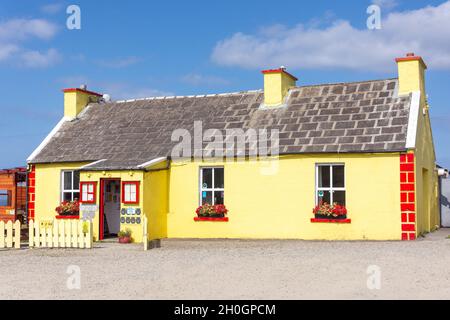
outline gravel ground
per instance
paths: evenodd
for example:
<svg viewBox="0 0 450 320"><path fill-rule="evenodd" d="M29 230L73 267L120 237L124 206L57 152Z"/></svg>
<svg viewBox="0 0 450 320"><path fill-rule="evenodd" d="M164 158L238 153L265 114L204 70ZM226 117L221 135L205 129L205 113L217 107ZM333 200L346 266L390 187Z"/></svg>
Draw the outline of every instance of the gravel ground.
<svg viewBox="0 0 450 320"><path fill-rule="evenodd" d="M94 250L52 249L32 249L0 251L0 268L1 272L0 299L312 299L450 299L450 239L445 239L450 233L450 229L442 229L424 238L413 242L316 242L294 241L196 240L163 240L160 248L144 252L141 245L120 245L113 243L97 243ZM72 265L79 266L81 271L81 289L72 290L67 289L67 268ZM367 268L372 265L378 266L381 273L381 289L371 291L367 286Z"/></svg>

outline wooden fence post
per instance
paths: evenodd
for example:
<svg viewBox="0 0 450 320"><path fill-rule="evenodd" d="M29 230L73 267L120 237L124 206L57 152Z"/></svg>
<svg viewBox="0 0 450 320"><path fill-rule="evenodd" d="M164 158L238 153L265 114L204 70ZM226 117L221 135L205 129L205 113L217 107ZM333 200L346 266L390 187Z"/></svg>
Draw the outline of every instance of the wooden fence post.
<svg viewBox="0 0 450 320"><path fill-rule="evenodd" d="M5 225L4 221L0 221L0 248L5 248Z"/></svg>
<svg viewBox="0 0 450 320"><path fill-rule="evenodd" d="M31 220L27 223L29 224L29 241L28 239L29 246L30 248L34 247L34 222L35 221Z"/></svg>
<svg viewBox="0 0 450 320"><path fill-rule="evenodd" d="M89 220L88 223L88 233L86 238L87 242L86 243L86 248L91 249L92 249L93 245L93 225L92 221Z"/></svg>
<svg viewBox="0 0 450 320"><path fill-rule="evenodd" d="M34 226L34 246L38 248L41 246L40 241L40 225L39 221L35 221Z"/></svg>
<svg viewBox="0 0 450 320"><path fill-rule="evenodd" d="M6 225L6 232L7 230L6 237L6 247L8 248L12 248L13 246L13 226L12 221L8 221Z"/></svg>
<svg viewBox="0 0 450 320"><path fill-rule="evenodd" d="M148 221L146 216L144 213L142 221L143 225L143 235L144 251L147 251L148 249L148 242L149 244L148 235Z"/></svg>
<svg viewBox="0 0 450 320"><path fill-rule="evenodd" d="M21 224L19 220L16 220L15 224L14 222L14 246L16 249L20 249L21 247Z"/></svg>

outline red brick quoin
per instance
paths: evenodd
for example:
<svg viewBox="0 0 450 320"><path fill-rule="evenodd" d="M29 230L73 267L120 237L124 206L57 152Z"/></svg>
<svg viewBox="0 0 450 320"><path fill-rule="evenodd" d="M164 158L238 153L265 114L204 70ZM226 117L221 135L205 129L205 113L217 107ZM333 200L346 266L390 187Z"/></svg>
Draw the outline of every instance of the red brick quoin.
<svg viewBox="0 0 450 320"><path fill-rule="evenodd" d="M28 174L28 221L30 220L34 220L35 216L35 189L36 183L35 178L36 170L34 165L30 165L30 170Z"/></svg>
<svg viewBox="0 0 450 320"><path fill-rule="evenodd" d="M400 177L401 211L402 233L402 240L416 240L415 230L416 232L416 227L415 223L416 219L415 194L415 172L414 153L400 154Z"/></svg>

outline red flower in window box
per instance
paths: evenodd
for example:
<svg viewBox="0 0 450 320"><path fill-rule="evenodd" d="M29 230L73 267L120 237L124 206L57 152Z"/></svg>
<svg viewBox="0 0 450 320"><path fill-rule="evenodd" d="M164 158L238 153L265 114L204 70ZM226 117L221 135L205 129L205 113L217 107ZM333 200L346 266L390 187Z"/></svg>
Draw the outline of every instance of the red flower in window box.
<svg viewBox="0 0 450 320"><path fill-rule="evenodd" d="M313 213L315 214L316 219L346 219L347 217L347 211L346 207L338 204L339 203L333 203L335 204L331 205L325 202L321 202L313 209Z"/></svg>
<svg viewBox="0 0 450 320"><path fill-rule="evenodd" d="M78 216L79 214L79 200L68 202L70 201L64 201L54 210L61 216Z"/></svg>
<svg viewBox="0 0 450 320"><path fill-rule="evenodd" d="M225 206L226 205L216 205L204 204L196 209L196 213L198 217L203 217L220 218L224 218L228 211Z"/></svg>

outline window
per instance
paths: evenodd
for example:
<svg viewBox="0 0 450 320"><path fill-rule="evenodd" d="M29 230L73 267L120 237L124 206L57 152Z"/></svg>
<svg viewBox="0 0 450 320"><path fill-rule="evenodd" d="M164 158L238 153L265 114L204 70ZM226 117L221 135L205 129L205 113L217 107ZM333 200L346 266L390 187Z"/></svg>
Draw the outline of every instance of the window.
<svg viewBox="0 0 450 320"><path fill-rule="evenodd" d="M138 204L139 202L139 190L140 182L138 181L135 181L131 182L123 182L122 185L122 202L125 204Z"/></svg>
<svg viewBox="0 0 450 320"><path fill-rule="evenodd" d="M344 165L333 164L331 165L317 165L316 186L316 203L325 202L331 204L337 203L338 204L344 206L346 205L345 176L345 169Z"/></svg>
<svg viewBox="0 0 450 320"><path fill-rule="evenodd" d="M80 192L79 188L80 180L80 175L79 171L63 171L62 174L62 201L70 201L79 200L80 198Z"/></svg>
<svg viewBox="0 0 450 320"><path fill-rule="evenodd" d="M96 191L97 183L95 182L80 182L81 200L82 203L93 204L97 203L96 202Z"/></svg>
<svg viewBox="0 0 450 320"><path fill-rule="evenodd" d="M220 204L224 204L224 168L201 168L200 173L200 205L208 204L215 205Z"/></svg>
<svg viewBox="0 0 450 320"><path fill-rule="evenodd" d="M0 190L0 207L10 207L11 205L11 191L7 190Z"/></svg>

